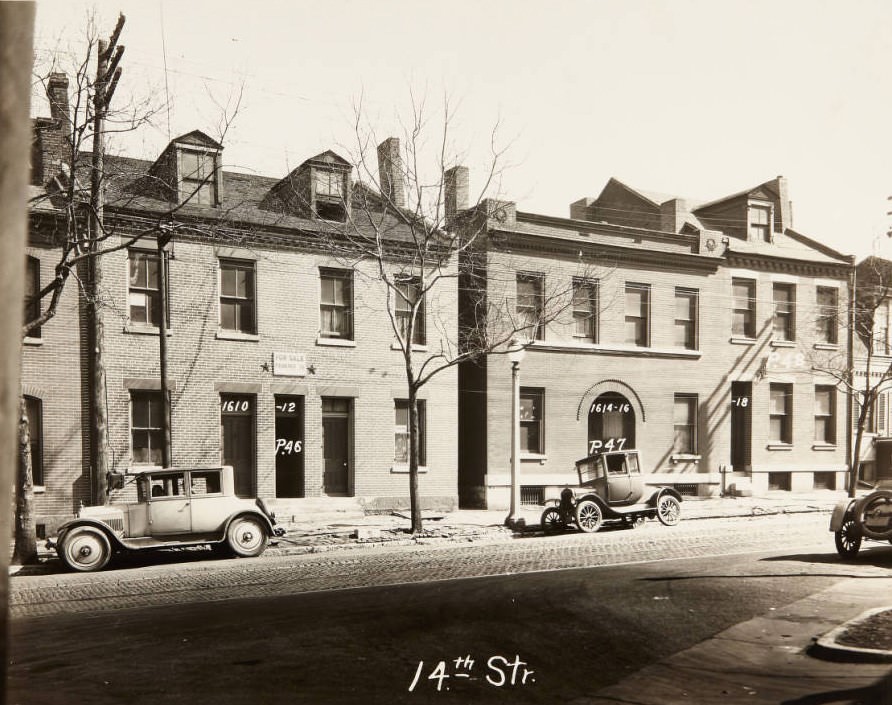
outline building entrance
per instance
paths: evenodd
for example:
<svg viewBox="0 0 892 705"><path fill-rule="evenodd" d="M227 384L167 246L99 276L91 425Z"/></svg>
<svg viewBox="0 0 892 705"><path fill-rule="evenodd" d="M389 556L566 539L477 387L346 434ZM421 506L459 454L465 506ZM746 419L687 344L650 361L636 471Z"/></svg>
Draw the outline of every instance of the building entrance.
<svg viewBox="0 0 892 705"><path fill-rule="evenodd" d="M636 422L634 408L626 397L616 392L606 392L596 398L589 409L588 422L588 455L600 450L618 450L635 448L635 430Z"/></svg>
<svg viewBox="0 0 892 705"><path fill-rule="evenodd" d="M283 498L301 498L305 496L304 468L304 397L277 395L275 399L275 448L276 496Z"/></svg>
<svg viewBox="0 0 892 705"><path fill-rule="evenodd" d="M222 463L233 466L235 490L238 497L253 497L256 493L255 449L256 445L255 430L255 408L256 398L252 395L221 394Z"/></svg>
<svg viewBox="0 0 892 705"><path fill-rule="evenodd" d="M328 496L347 496L350 492L349 482L350 472L349 466L351 429L350 418L351 400L342 398L322 398L323 410L322 416L324 472L323 483L323 491Z"/></svg>
<svg viewBox="0 0 892 705"><path fill-rule="evenodd" d="M752 407L752 382L731 382L731 464L734 472L743 472L749 470L751 463Z"/></svg>

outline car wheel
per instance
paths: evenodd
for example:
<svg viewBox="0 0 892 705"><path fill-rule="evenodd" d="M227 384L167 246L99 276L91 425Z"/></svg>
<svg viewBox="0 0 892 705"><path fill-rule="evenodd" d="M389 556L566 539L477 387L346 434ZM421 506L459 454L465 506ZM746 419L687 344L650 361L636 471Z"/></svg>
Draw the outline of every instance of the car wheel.
<svg viewBox="0 0 892 705"><path fill-rule="evenodd" d="M547 534L553 534L561 532L565 529L563 517L559 509L555 507L548 507L543 513L540 522L543 531Z"/></svg>
<svg viewBox="0 0 892 705"><path fill-rule="evenodd" d="M576 522L580 530L584 532L591 533L597 532L601 525L603 516L600 508L594 501L586 500L579 503L576 508Z"/></svg>
<svg viewBox="0 0 892 705"><path fill-rule="evenodd" d="M229 548L236 556L245 557L259 556L266 548L268 538L266 530L258 518L246 515L235 517L230 524L227 533L227 544Z"/></svg>
<svg viewBox="0 0 892 705"><path fill-rule="evenodd" d="M104 532L96 528L84 526L73 528L66 533L59 546L57 552L62 561L69 569L80 572L86 572L99 571L107 565L112 555L110 542Z"/></svg>
<svg viewBox="0 0 892 705"><path fill-rule="evenodd" d="M664 494L657 499L657 517L661 523L667 526L674 526L679 523L681 516L681 511L680 502L674 497L668 494Z"/></svg>
<svg viewBox="0 0 892 705"><path fill-rule="evenodd" d="M858 554L862 541L862 537L852 516L849 515L844 518L841 528L834 533L835 543L838 554L844 559L854 558Z"/></svg>
<svg viewBox="0 0 892 705"><path fill-rule="evenodd" d="M855 520L859 527L861 535L878 540L892 539L892 491L884 490L878 490L866 496L855 505Z"/></svg>

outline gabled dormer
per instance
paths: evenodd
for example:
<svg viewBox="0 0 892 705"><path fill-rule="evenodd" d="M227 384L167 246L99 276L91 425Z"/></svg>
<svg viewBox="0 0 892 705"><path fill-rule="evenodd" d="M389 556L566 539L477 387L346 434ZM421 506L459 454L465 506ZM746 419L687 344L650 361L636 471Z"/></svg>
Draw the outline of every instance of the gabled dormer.
<svg viewBox="0 0 892 705"><path fill-rule="evenodd" d="M221 159L223 147L220 143L199 130L195 130L173 140L150 169L149 173L160 196L166 200L176 203L215 207L221 204L222 178Z"/></svg>
<svg viewBox="0 0 892 705"><path fill-rule="evenodd" d="M304 218L341 222L346 222L350 211L351 191L351 164L330 149L305 161L284 178L274 185L265 198L261 207L273 210L281 210L291 215Z"/></svg>
<svg viewBox="0 0 892 705"><path fill-rule="evenodd" d="M755 187L700 206L694 211L697 217L707 226L737 239L753 243L773 243L776 235L792 227L791 208L787 193L786 179L781 176Z"/></svg>

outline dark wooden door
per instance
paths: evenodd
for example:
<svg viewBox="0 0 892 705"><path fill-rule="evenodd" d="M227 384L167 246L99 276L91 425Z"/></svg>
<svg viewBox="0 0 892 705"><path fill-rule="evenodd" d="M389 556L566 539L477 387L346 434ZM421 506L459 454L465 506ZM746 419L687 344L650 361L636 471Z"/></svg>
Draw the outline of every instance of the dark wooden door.
<svg viewBox="0 0 892 705"><path fill-rule="evenodd" d="M348 491L349 465L349 418L344 416L323 417L324 494L333 495L346 495Z"/></svg>

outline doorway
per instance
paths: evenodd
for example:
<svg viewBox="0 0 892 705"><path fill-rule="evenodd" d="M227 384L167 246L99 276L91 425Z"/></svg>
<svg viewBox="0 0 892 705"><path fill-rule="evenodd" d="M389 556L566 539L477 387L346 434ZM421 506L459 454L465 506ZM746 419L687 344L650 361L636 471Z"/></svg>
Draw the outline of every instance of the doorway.
<svg viewBox="0 0 892 705"><path fill-rule="evenodd" d="M590 407L588 419L588 455L601 450L621 450L635 448L635 412L632 405L624 395L614 392L607 392L597 397Z"/></svg>
<svg viewBox="0 0 892 705"><path fill-rule="evenodd" d="M304 397L297 396L275 395L275 447L276 497L285 498L301 498L305 496L304 465Z"/></svg>
<svg viewBox="0 0 892 705"><path fill-rule="evenodd" d="M752 382L731 382L731 463L733 471L738 472L749 471L751 464L752 408Z"/></svg>
<svg viewBox="0 0 892 705"><path fill-rule="evenodd" d="M233 467L235 491L238 497L253 497L256 493L255 479L256 475L255 460L255 408L256 398L252 395L221 394L222 456L222 463Z"/></svg>
<svg viewBox="0 0 892 705"><path fill-rule="evenodd" d="M323 492L329 496L348 496L350 492L351 405L351 400L346 398L322 398L323 457L324 463Z"/></svg>

